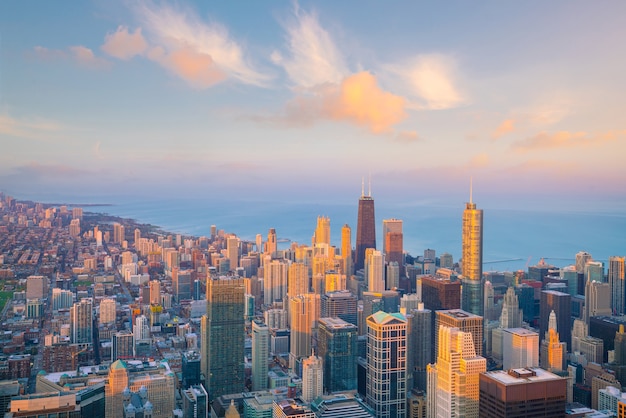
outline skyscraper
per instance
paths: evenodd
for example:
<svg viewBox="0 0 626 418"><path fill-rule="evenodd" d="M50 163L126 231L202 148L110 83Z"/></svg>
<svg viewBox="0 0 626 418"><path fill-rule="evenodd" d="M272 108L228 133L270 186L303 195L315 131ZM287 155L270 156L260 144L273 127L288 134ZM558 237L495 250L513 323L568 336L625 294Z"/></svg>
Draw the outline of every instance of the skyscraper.
<svg viewBox="0 0 626 418"><path fill-rule="evenodd" d="M351 242L351 229L347 223L342 227L341 238L342 236L341 245L342 269L342 273L349 277L352 275L353 271L352 249Z"/></svg>
<svg viewBox="0 0 626 418"><path fill-rule="evenodd" d="M367 368L366 401L375 412L378 418L406 418L407 381L406 376L406 347L407 339L406 335L407 321L403 314L397 313L390 314L380 311L367 318Z"/></svg>
<svg viewBox="0 0 626 418"><path fill-rule="evenodd" d="M324 367L324 385L325 391L329 392L353 390L357 389L357 363L358 351L357 344L358 330L356 326L339 318L333 318L327 317L319 319L318 348L318 354L322 358Z"/></svg>
<svg viewBox="0 0 626 418"><path fill-rule="evenodd" d="M625 257L611 256L609 258L608 277L608 281L611 288L611 296L612 294L611 306L613 313L620 316L626 312L626 297L625 274Z"/></svg>
<svg viewBox="0 0 626 418"><path fill-rule="evenodd" d="M91 299L85 298L74 304L70 310L71 340L72 344L91 344L93 341L93 322L92 303Z"/></svg>
<svg viewBox="0 0 626 418"><path fill-rule="evenodd" d="M365 195L363 185L362 188L362 194L359 200L358 210L356 248L355 260L354 267L356 271L364 268L365 260L365 251L369 248L376 248L375 219L375 215L374 200L371 196L371 185L367 196Z"/></svg>
<svg viewBox="0 0 626 418"><path fill-rule="evenodd" d="M551 311L554 310L556 317L557 327L560 335L561 341L566 343L567 347L567 351L571 351L571 296L566 293L550 290L541 291L540 310L540 337L545 336L548 329L549 316Z"/></svg>
<svg viewBox="0 0 626 418"><path fill-rule="evenodd" d="M483 352L483 317L461 310L457 309L455 310L440 310L435 312L435 334L436 336L440 335L438 330L443 326L453 328L457 328L462 331L470 333L473 339L474 349L477 355L481 356ZM437 338L434 345L437 353L439 353L439 346L440 342Z"/></svg>
<svg viewBox="0 0 626 418"><path fill-rule="evenodd" d="M307 402L311 402L323 394L323 366L322 359L312 354L308 358L303 361L302 384L302 398Z"/></svg>
<svg viewBox="0 0 626 418"><path fill-rule="evenodd" d="M427 365L431 363L432 355L432 311L424 308L424 304L420 302L416 309L411 309L407 311L407 319L408 323L407 332L407 376L413 387L426 391L427 380L426 375Z"/></svg>
<svg viewBox="0 0 626 418"><path fill-rule="evenodd" d="M367 259L368 285L368 292L381 292L385 290L384 269L384 255L379 251L373 251Z"/></svg>
<svg viewBox="0 0 626 418"><path fill-rule="evenodd" d="M539 336L536 332L522 328L506 328L503 333L503 370L519 368L534 367L539 367Z"/></svg>
<svg viewBox="0 0 626 418"><path fill-rule="evenodd" d="M263 283L264 287L264 304L269 305L278 300L283 300L287 294L288 274L289 264L287 260L281 259L276 259L270 260L270 256L266 256L265 262L263 267L264 275Z"/></svg>
<svg viewBox="0 0 626 418"><path fill-rule="evenodd" d="M435 418L448 418L457 417L469 418L473 417L478 418L479 414L479 375L486 371L486 359L478 355L474 348L474 339L471 333L461 331L457 328L441 326L438 332L438 339L439 343L437 361L434 367L430 367L428 372L429 400L428 408L430 412L429 416Z"/></svg>
<svg viewBox="0 0 626 418"><path fill-rule="evenodd" d="M463 274L462 306L464 310L471 312L477 315L483 315L483 293L482 274L483 252L483 211L476 208L476 204L472 200L472 192L470 186L470 201L466 203L466 207L463 213L462 234L462 276Z"/></svg>
<svg viewBox="0 0 626 418"><path fill-rule="evenodd" d="M243 279L221 278L207 280L207 315L203 316L202 355L202 367L205 377L210 401L222 395L244 391L244 352L245 330L244 311L245 301L244 297L245 287Z"/></svg>
<svg viewBox="0 0 626 418"><path fill-rule="evenodd" d="M330 218L323 216L318 216L317 220L317 224L314 235L313 244L323 244L330 245Z"/></svg>
<svg viewBox="0 0 626 418"><path fill-rule="evenodd" d="M108 324L115 323L116 319L116 300L109 298L105 298L100 302L99 309L99 324Z"/></svg>
<svg viewBox="0 0 626 418"><path fill-rule="evenodd" d="M541 344L540 363L541 367L550 371L562 371L567 350L564 343L559 341L559 335L557 329L557 323L555 311L550 311L548 330Z"/></svg>
<svg viewBox="0 0 626 418"><path fill-rule="evenodd" d="M321 305L320 316L325 318L332 317L341 319L358 327L357 308L358 301L357 297L347 290L343 290L341 291L330 292L321 296Z"/></svg>
<svg viewBox="0 0 626 418"><path fill-rule="evenodd" d="M290 299L290 324L291 328L290 355L290 367L295 369L298 361L304 357L310 356L312 344L312 329L316 327L320 312L320 295L311 293L300 295Z"/></svg>
<svg viewBox="0 0 626 418"><path fill-rule="evenodd" d="M268 386L268 369L269 347L269 329L267 325L259 321L252 321L252 391L266 390Z"/></svg>

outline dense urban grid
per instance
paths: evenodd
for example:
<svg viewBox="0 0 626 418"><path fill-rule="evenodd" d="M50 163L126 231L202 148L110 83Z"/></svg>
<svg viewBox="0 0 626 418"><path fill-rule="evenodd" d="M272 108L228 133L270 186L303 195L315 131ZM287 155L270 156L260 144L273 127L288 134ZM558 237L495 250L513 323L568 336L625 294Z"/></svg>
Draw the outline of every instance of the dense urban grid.
<svg viewBox="0 0 626 418"><path fill-rule="evenodd" d="M382 249L377 248L374 198L364 190L358 202L355 243L350 225L341 226L341 244L335 247L330 239L331 219L319 215L310 244L281 245L275 229L251 242L212 226L210 236L196 237L168 233L154 226L85 210L87 205L41 203L17 200L0 192L0 302L2 326L0 336L0 412L6 417L93 417L148 418L185 417L566 417L626 417L626 399L621 382L626 382L626 292L623 256L610 257L606 266L584 251L575 254L575 265L559 267L544 262L516 272L483 272L483 212L470 197L462 214L462 259L427 248L421 256L411 256L403 249L403 222L399 219L382 220Z"/></svg>

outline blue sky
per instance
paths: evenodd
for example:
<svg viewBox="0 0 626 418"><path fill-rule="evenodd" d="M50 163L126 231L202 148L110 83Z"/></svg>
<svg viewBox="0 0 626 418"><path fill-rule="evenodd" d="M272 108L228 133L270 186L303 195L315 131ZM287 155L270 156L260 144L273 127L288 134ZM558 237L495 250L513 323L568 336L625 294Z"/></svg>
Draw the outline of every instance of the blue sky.
<svg viewBox="0 0 626 418"><path fill-rule="evenodd" d="M371 175L375 195L395 199L466 199L469 177L474 179L476 195L488 199L517 196L519 202L563 196L582 202L624 200L626 171L626 77L626 2L531 1L527 2L395 2L353 1L331 2L168 2L92 1L67 3L26 1L0 2L0 189L18 197L217 194L222 198L253 197L332 200L358 196L362 177Z"/></svg>

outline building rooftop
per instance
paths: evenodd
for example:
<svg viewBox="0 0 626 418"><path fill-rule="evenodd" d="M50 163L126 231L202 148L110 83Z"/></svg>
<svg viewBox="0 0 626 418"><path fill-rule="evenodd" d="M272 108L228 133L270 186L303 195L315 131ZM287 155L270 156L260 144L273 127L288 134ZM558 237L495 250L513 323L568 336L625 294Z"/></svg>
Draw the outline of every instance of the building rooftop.
<svg viewBox="0 0 626 418"><path fill-rule="evenodd" d="M441 315L444 315L452 317L459 319L474 318L481 318L482 320L482 316L476 315L470 312L465 311L461 309L451 309L449 310L437 310L436 312Z"/></svg>
<svg viewBox="0 0 626 418"><path fill-rule="evenodd" d="M336 329L351 328L349 329L355 328L355 325L345 321L343 319L335 317L324 317L326 318L321 318L320 317L319 322L323 322L328 328Z"/></svg>
<svg viewBox="0 0 626 418"><path fill-rule="evenodd" d="M511 369L507 371L502 370L485 372L485 375L505 385L525 384L529 382L536 382L558 380L560 380L564 378L541 368L519 368L517 369Z"/></svg>

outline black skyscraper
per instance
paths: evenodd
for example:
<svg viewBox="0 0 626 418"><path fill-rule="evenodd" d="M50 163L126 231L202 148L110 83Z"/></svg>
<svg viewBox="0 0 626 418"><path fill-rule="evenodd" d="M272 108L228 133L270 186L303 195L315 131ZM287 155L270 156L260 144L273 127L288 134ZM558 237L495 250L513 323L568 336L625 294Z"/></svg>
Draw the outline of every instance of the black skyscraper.
<svg viewBox="0 0 626 418"><path fill-rule="evenodd" d="M367 248L376 248L375 219L374 199L371 196L371 186L368 195L366 196L362 187L362 194L359 200L357 226L356 248L355 259L355 270L364 269L365 253Z"/></svg>

